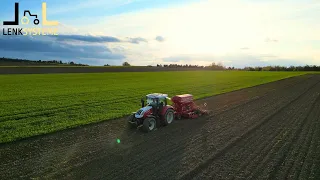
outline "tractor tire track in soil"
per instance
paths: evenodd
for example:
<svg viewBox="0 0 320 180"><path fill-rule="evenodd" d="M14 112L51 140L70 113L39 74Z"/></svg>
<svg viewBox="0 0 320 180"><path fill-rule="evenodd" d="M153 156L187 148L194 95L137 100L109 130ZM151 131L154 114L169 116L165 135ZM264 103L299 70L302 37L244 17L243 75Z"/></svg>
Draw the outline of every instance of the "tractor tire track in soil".
<svg viewBox="0 0 320 180"><path fill-rule="evenodd" d="M252 127L248 128L246 132L237 137L229 144L228 143L219 151L218 151L210 158L202 164L201 164L190 172L184 176L184 179L189 179L193 177L194 175L199 173L204 168L211 165L213 160L214 161L215 161L223 155L230 151L238 144L242 145L243 144L242 140L247 138L248 137L253 134L254 138L260 137L253 133L257 131L263 126L270 123L270 120L275 119L275 116L284 111L287 112L287 107L293 104L297 101L302 98L306 98L303 96L307 96L306 91L307 93L310 89L314 89L315 85L318 85L319 83L314 84L311 88L306 90L303 94L300 95L296 98L290 101L285 105L269 115L265 116L265 118L261 118L261 122L260 122ZM286 119L294 117L295 114L287 114ZM218 169L216 168L218 164L214 164L216 165L212 165L213 169ZM239 152L235 152L236 155L239 155ZM237 151L240 147L236 147ZM310 100L306 102L310 102ZM231 156L227 156L228 158ZM316 88L320 88L320 85L319 87ZM264 131L261 132L265 133ZM256 149L256 146L252 146L255 147ZM211 168L210 171L212 172ZM252 113L251 116L252 118ZM264 141L259 141L262 142ZM201 179L204 177L200 178Z"/></svg>
<svg viewBox="0 0 320 180"><path fill-rule="evenodd" d="M198 100L198 104L207 104L206 108L212 112L208 115L194 120L177 120L168 127L162 127L151 133L146 134L139 131L126 129L125 118L98 123L14 142L0 145L0 156L2 162L0 166L0 179L28 179L32 178L47 179L204 179L295 179L320 178L320 75L306 75L291 78ZM116 143L117 138L121 139L121 143Z"/></svg>
<svg viewBox="0 0 320 180"><path fill-rule="evenodd" d="M239 141L232 145L230 149L221 156L216 158L213 163L211 163L203 169L200 175L198 175L196 179L203 179L207 177L220 178L227 177L233 174L233 178L256 179L275 179L279 177L275 173L280 172L279 167L284 160L290 149L294 145L298 148L300 144L296 144L298 136L303 138L306 136L299 136L305 128L311 126L307 118L309 113L315 110L315 103L319 101L319 96L320 84L318 83L306 93L301 95L291 103L278 110L277 112L266 119L261 126L257 127L253 133L248 132L246 135L239 139ZM253 174L250 176L246 175L246 173ZM256 135L257 131L262 135ZM266 172L265 177L262 175ZM228 166L220 166L223 164Z"/></svg>

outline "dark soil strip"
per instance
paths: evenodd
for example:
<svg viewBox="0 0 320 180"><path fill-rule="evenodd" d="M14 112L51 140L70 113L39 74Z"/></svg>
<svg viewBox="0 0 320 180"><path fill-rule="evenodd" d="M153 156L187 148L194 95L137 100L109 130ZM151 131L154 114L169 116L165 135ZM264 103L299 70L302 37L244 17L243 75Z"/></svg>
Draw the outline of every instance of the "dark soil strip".
<svg viewBox="0 0 320 180"><path fill-rule="evenodd" d="M203 163L198 166L195 169L188 173L183 176L182 179L191 179L200 172L206 167L210 165L212 162L213 161L225 154L228 151L234 146L238 143L238 144L242 142L240 141L243 139L245 139L253 133L255 133L257 129L258 129L270 121L273 117L279 113L282 113L287 107L288 106L296 101L300 98L311 89L315 87L318 83L315 84L311 86L311 87L294 99L290 101L281 108L279 109L274 113L268 116L257 125L253 127L243 134L239 136L236 137L235 140L228 144L223 148L212 156L211 158L207 160Z"/></svg>

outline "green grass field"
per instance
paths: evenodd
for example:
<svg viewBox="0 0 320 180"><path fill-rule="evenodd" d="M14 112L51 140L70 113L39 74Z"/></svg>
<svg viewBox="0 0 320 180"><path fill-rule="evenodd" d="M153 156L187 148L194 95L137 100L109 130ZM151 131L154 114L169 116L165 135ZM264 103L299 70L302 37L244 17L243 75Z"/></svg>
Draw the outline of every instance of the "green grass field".
<svg viewBox="0 0 320 180"><path fill-rule="evenodd" d="M146 72L124 73L100 73L78 74L47 74L25 75L0 75L0 143L9 142L19 139L51 132L90 123L121 117L140 108L140 100L144 95L154 92L167 93L171 97L177 94L189 93L193 94L196 98L200 98L252 86L302 74L304 72L239 72L235 71L231 72L223 71L190 71L186 72Z"/></svg>

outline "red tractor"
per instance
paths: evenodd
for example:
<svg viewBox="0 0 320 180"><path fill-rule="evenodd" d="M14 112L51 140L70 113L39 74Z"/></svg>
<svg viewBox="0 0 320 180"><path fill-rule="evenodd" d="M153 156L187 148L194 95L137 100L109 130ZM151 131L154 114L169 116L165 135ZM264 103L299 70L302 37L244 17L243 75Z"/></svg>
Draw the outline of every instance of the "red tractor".
<svg viewBox="0 0 320 180"><path fill-rule="evenodd" d="M207 114L207 111L201 110L193 101L193 96L189 94L179 95L174 96L171 100L174 105L168 105L167 100L170 100L167 94L154 93L146 95L146 101L147 103L145 107L145 100L141 99L142 108L137 111L133 113L128 117L128 121L129 127L134 127L134 128L142 126L142 129L146 132L152 131L161 125L165 126L171 124L175 117L180 120L182 117L189 118L196 118L204 114Z"/></svg>
<svg viewBox="0 0 320 180"><path fill-rule="evenodd" d="M142 108L138 110L139 111L133 113L129 116L128 121L130 127L135 127L142 126L142 129L146 132L152 131L161 125L170 125L175 118L174 115L175 115L173 107L167 104L167 100L169 99L167 94L154 93L152 94L148 94L146 97L146 107L145 104L145 100L141 98Z"/></svg>

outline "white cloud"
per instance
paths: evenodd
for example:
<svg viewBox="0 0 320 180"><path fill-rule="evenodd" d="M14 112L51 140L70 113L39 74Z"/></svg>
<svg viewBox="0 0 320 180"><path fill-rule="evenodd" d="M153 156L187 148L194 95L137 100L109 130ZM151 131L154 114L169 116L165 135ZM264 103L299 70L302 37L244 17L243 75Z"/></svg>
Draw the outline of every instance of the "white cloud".
<svg viewBox="0 0 320 180"><path fill-rule="evenodd" d="M97 21L90 25L79 25L82 23L64 25L63 31L79 34L85 34L111 36L121 39L128 37L138 37L145 38L149 43L132 44L130 43L116 44L108 43L108 46L122 52L130 63L139 65L163 63L163 58L183 56L189 56L189 62L196 64L206 63L218 57L227 62L231 61L227 59L231 57L234 59L238 56L238 63L242 64L249 63L249 61L244 61L244 57L249 57L240 55L242 52L246 52L250 58L250 64L253 60L261 61L274 61L280 58L284 63L289 63L293 60L316 64L320 64L320 48L312 46L309 41L320 40L320 5L319 1L304 1L294 2L290 0L258 3L255 0L250 3L239 0L228 0L224 1L216 0L207 0L196 3L191 3L181 6L166 8L149 9L141 11L127 13L105 17L99 17ZM103 2L99 0L94 2L88 2L72 7L66 8L66 10L79 9L96 5ZM120 6L131 1L120 0L109 2L111 7ZM166 38L164 42L160 43L154 39L160 35ZM261 54L268 54L274 57L262 57ZM285 59L291 59L290 62Z"/></svg>
<svg viewBox="0 0 320 180"><path fill-rule="evenodd" d="M159 42L161 42L165 41L165 38L161 36L158 36L154 39L157 40Z"/></svg>
<svg viewBox="0 0 320 180"><path fill-rule="evenodd" d="M58 7L52 8L50 10L50 14L55 14L68 13L76 11L81 11L85 12L85 9L90 8L99 8L103 7L104 9L108 9L115 8L128 4L132 3L135 0L93 0L80 0L76 1L71 1L63 4L63 8Z"/></svg>

